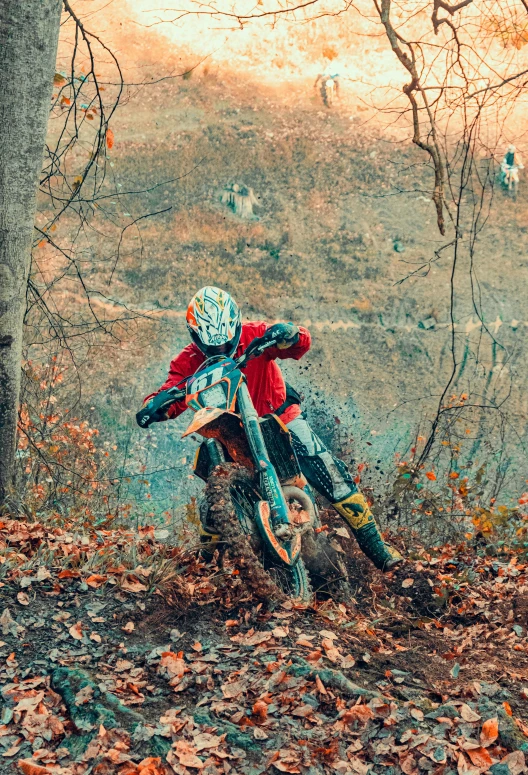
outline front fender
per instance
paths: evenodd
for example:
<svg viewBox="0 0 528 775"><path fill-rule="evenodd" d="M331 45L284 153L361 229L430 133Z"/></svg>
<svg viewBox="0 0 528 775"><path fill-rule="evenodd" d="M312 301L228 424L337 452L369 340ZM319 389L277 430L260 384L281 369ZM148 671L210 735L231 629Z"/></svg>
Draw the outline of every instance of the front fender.
<svg viewBox="0 0 528 775"><path fill-rule="evenodd" d="M215 421L223 414L231 414L224 409L212 407L206 407L197 411L187 429L182 435L183 438L193 433L199 433L207 425Z"/></svg>

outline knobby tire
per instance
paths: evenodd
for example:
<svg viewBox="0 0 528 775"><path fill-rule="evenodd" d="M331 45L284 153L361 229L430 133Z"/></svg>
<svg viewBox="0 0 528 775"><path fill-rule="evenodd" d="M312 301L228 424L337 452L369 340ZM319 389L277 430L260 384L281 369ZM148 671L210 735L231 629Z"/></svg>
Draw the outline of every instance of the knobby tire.
<svg viewBox="0 0 528 775"><path fill-rule="evenodd" d="M254 478L248 470L236 464L226 463L215 468L207 482L204 495L207 511L207 523L218 532L233 554L241 563L240 571L248 585L257 596L264 599L282 601L288 598L296 599L304 603L309 603L312 597L312 592L306 569L302 558L291 568L273 559L270 552L263 547L250 511L255 501L261 498L255 486Z"/></svg>

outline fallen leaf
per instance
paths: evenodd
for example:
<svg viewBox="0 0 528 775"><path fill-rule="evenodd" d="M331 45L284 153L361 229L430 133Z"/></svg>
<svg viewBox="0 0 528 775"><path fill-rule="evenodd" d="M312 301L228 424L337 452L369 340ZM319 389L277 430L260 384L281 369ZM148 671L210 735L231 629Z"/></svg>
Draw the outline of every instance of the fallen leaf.
<svg viewBox="0 0 528 775"><path fill-rule="evenodd" d="M257 632L242 641L243 644L250 646L258 645L271 639L272 637L272 633L268 631L266 632Z"/></svg>
<svg viewBox="0 0 528 775"><path fill-rule="evenodd" d="M233 699L238 697L245 691L246 687L246 682L242 680L241 680L223 684L221 688L224 698L229 699Z"/></svg>
<svg viewBox="0 0 528 775"><path fill-rule="evenodd" d="M261 727L257 726L255 726L251 729L253 729L253 735L255 739L259 740L263 740L268 739L268 736Z"/></svg>
<svg viewBox="0 0 528 775"><path fill-rule="evenodd" d="M473 749L466 752L471 761L473 765L479 768L479 770L484 771L488 770L492 764L492 760L489 754L485 748L481 747L479 748Z"/></svg>
<svg viewBox="0 0 528 775"><path fill-rule="evenodd" d="M87 585L93 588L97 588L107 581L108 577L104 575L96 574L92 574L84 581Z"/></svg>
<svg viewBox="0 0 528 775"><path fill-rule="evenodd" d="M135 626L133 622L129 621L126 625L121 628L124 632L129 633L133 632L133 631L135 628Z"/></svg>
<svg viewBox="0 0 528 775"><path fill-rule="evenodd" d="M52 771L46 767L38 764L31 759L18 760L17 765L24 775L52 775Z"/></svg>
<svg viewBox="0 0 528 775"><path fill-rule="evenodd" d="M334 532L341 537L346 538L346 539L350 538L350 534L349 533L345 527L337 527Z"/></svg>
<svg viewBox="0 0 528 775"><path fill-rule="evenodd" d="M134 667L134 663L132 661L124 659L116 659L115 670L120 673L130 670Z"/></svg>
<svg viewBox="0 0 528 775"><path fill-rule="evenodd" d="M18 631L18 626L16 622L12 617L10 612L8 608L5 608L0 618L0 626L2 630L2 634L5 635L11 634L16 636Z"/></svg>
<svg viewBox="0 0 528 775"><path fill-rule="evenodd" d="M75 705L80 706L88 702L92 699L93 695L93 689L91 685L87 685L80 689L75 696Z"/></svg>
<svg viewBox="0 0 528 775"><path fill-rule="evenodd" d="M499 733L498 722L498 718L494 717L489 719L485 721L482 727L480 735L480 740L483 746L487 747L496 741L498 737Z"/></svg>
<svg viewBox="0 0 528 775"><path fill-rule="evenodd" d="M89 636L91 640L97 643L101 643L102 639L100 635L97 632L93 631Z"/></svg>
<svg viewBox="0 0 528 775"><path fill-rule="evenodd" d="M23 592L18 592L17 597L17 599L20 604L25 606L29 605L29 598L27 594Z"/></svg>
<svg viewBox="0 0 528 775"><path fill-rule="evenodd" d="M526 767L525 757L523 751L517 750L507 755L502 759L500 763L507 765L510 775L519 775L525 771Z"/></svg>
<svg viewBox="0 0 528 775"><path fill-rule="evenodd" d="M183 740L178 740L175 745L174 749L175 753L179 760L180 764L186 767L190 767L196 769L202 769L204 766L204 762L196 756L196 749Z"/></svg>
<svg viewBox="0 0 528 775"><path fill-rule="evenodd" d="M403 580L402 585L401 583L402 588L409 588L413 586L414 582L414 578L407 578Z"/></svg>
<svg viewBox="0 0 528 775"><path fill-rule="evenodd" d="M51 578L51 574L49 570L46 566L43 565L38 568L36 576L36 580L39 581L47 580L47 579Z"/></svg>
<svg viewBox="0 0 528 775"><path fill-rule="evenodd" d="M73 578L79 578L80 576L80 572L69 569L64 569L66 570L60 571L57 575L58 579Z"/></svg>
<svg viewBox="0 0 528 775"><path fill-rule="evenodd" d="M290 773L300 773L301 771L299 768L297 763L284 761L282 760L278 760L273 762L273 766L280 771Z"/></svg>
<svg viewBox="0 0 528 775"><path fill-rule="evenodd" d="M371 708L366 705L355 705L346 710L342 718L344 722L349 724L355 721L358 721L365 725L370 719L374 718L374 714Z"/></svg>
<svg viewBox="0 0 528 775"><path fill-rule="evenodd" d="M334 647L333 641L327 638L322 640L322 646L325 651L326 657L335 663L341 659L341 655L338 649Z"/></svg>
<svg viewBox="0 0 528 775"><path fill-rule="evenodd" d="M137 593L138 592L146 591L147 587L136 578L131 576L122 580L121 584L121 588L126 591Z"/></svg>
<svg viewBox="0 0 528 775"><path fill-rule="evenodd" d="M429 480L434 481L436 480L436 476L433 471L427 471L425 475Z"/></svg>
<svg viewBox="0 0 528 775"><path fill-rule="evenodd" d="M82 640L82 624L80 621L70 627L69 630L71 637L77 640Z"/></svg>
<svg viewBox="0 0 528 775"><path fill-rule="evenodd" d="M223 737L207 733L200 733L193 738L193 742L195 747L196 747L196 751L207 750L205 749L216 748L222 742L222 738Z"/></svg>
<svg viewBox="0 0 528 775"><path fill-rule="evenodd" d="M40 691L31 696L25 697L21 699L13 709L15 711L34 711L36 707L40 704L44 697L44 691Z"/></svg>
<svg viewBox="0 0 528 775"><path fill-rule="evenodd" d="M313 643L304 636L300 636L296 641L296 645L299 645L308 648L313 648Z"/></svg>
<svg viewBox="0 0 528 775"><path fill-rule="evenodd" d="M314 710L313 706L308 704L304 704L300 706L291 711L291 715L297 717L305 718L313 714Z"/></svg>
<svg viewBox="0 0 528 775"><path fill-rule="evenodd" d="M459 711L460 715L464 721L469 722L475 722L481 720L481 716L470 708L470 707L465 703L460 706Z"/></svg>
<svg viewBox="0 0 528 775"><path fill-rule="evenodd" d="M188 670L182 657L178 654L169 651L162 653L160 662L158 666L158 673L170 680L176 679L180 679Z"/></svg>
<svg viewBox="0 0 528 775"><path fill-rule="evenodd" d="M267 717L268 711L268 707L267 703L262 700L257 700L253 706L252 710L252 714L258 718L261 723L265 721Z"/></svg>
<svg viewBox="0 0 528 775"><path fill-rule="evenodd" d="M411 716L415 719L421 722L422 721L424 720L424 712L417 708L412 708L410 712Z"/></svg>

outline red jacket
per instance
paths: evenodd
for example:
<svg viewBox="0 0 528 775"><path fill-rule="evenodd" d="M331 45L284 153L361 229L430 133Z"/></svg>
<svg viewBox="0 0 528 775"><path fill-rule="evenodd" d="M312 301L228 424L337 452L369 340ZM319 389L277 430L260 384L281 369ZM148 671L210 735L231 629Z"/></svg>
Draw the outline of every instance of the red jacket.
<svg viewBox="0 0 528 775"><path fill-rule="evenodd" d="M243 371L246 375L248 388L255 407L260 417L274 411L285 401L286 391L284 379L276 360L291 358L298 360L310 349L311 338L307 329L299 327L300 334L298 342L288 348L282 349L275 347L270 348L257 358L248 362ZM206 359L195 343L190 343L171 361L168 378L157 392L168 389L194 373ZM235 356L239 356L255 338L262 336L269 326L264 322L251 322L243 324L239 344ZM281 416L282 421L287 424L300 414L300 407L296 404L287 408ZM169 418L176 418L188 408L183 400L172 405L168 411ZM153 393L144 400L147 400L158 393Z"/></svg>

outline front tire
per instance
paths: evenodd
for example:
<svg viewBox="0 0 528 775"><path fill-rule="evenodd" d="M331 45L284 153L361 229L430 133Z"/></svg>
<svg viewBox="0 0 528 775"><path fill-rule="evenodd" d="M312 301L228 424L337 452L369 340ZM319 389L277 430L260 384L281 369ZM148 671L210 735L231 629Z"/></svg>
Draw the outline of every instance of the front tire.
<svg viewBox="0 0 528 775"><path fill-rule="evenodd" d="M208 526L213 528L241 562L241 570L247 583L260 598L282 600L288 597L308 604L313 597L306 569L301 557L293 567L287 566L274 558L261 541L253 516L255 503L263 498L255 485L254 478L248 470L232 463L225 463L215 468L208 480L204 495Z"/></svg>

